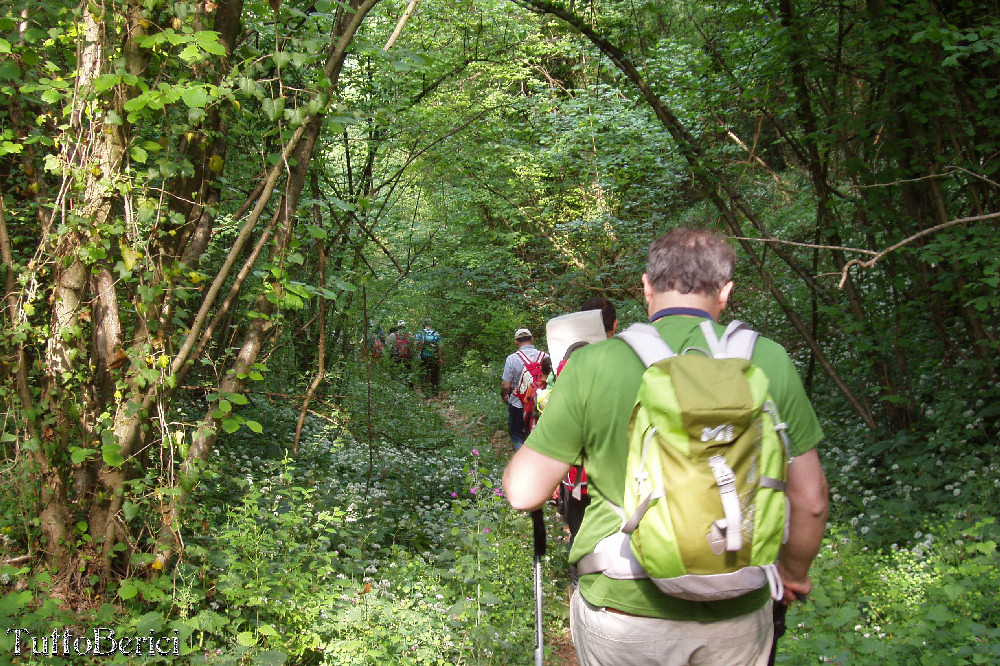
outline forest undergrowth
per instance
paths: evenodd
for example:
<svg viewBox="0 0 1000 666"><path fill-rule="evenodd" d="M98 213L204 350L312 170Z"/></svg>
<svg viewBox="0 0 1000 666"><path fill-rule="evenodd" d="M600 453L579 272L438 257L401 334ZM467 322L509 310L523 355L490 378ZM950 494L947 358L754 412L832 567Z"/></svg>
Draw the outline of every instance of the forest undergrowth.
<svg viewBox="0 0 1000 666"><path fill-rule="evenodd" d="M467 368L445 378L445 398L425 399L392 374L376 368L373 382L341 381L342 400L321 405L307 421L298 453L292 453L296 407L250 396L261 434L243 429L219 441L212 464L197 487L184 522L182 557L170 572L155 571L147 548L132 554L132 576L102 592L93 577L81 576L75 600L57 597L52 579L31 560L0 566L0 626L24 628L37 638L67 628L113 627L119 635L178 635L184 662L195 664L532 664L534 647L531 532L528 517L507 507L498 481L510 451L491 369ZM1000 484L1000 465L988 454L987 437L997 421L990 401L949 398L927 408L940 414L935 431L880 438L818 406L828 436L822 452L831 487L831 516L827 539L813 569L814 594L788 612L788 634L780 641L779 664L983 664L1000 662L998 528L990 498ZM557 514L548 506L549 552L544 564L548 663L567 665L567 549ZM21 497L0 489L0 536L5 554L18 552L34 529ZM159 657L68 658L14 653L14 636L0 632L0 661L19 663L158 663Z"/></svg>

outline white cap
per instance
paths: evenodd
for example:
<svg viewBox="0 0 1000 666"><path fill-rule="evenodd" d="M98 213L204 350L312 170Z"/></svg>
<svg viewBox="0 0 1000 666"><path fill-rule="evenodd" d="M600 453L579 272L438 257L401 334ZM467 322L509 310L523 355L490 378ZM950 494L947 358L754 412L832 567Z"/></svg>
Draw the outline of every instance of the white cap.
<svg viewBox="0 0 1000 666"><path fill-rule="evenodd" d="M531 338L533 337L529 329L521 328L516 331L514 335L514 339L517 340L524 338Z"/></svg>
<svg viewBox="0 0 1000 666"><path fill-rule="evenodd" d="M404 327L406 324L404 320L400 320L397 322L397 326L402 327Z"/></svg>

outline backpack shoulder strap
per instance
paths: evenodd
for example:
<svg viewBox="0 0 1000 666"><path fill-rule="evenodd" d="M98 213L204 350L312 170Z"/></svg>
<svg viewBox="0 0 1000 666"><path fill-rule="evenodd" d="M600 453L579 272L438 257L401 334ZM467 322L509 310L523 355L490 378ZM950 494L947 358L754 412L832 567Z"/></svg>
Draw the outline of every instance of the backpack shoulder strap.
<svg viewBox="0 0 1000 666"><path fill-rule="evenodd" d="M739 358L751 360L759 334L742 321L734 320L728 325L721 337L717 336L711 320L706 320L701 323L701 328L714 358Z"/></svg>
<svg viewBox="0 0 1000 666"><path fill-rule="evenodd" d="M656 328L650 324L634 323L617 336L626 342L633 350L647 368L659 361L677 355L662 338Z"/></svg>

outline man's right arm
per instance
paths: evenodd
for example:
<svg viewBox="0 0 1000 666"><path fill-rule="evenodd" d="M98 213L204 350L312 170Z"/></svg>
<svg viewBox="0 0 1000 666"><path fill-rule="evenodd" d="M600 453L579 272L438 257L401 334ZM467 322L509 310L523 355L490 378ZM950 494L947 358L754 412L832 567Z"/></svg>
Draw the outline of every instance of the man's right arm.
<svg viewBox="0 0 1000 666"><path fill-rule="evenodd" d="M826 525L828 506L828 486L819 458L818 451L814 448L794 458L788 468L788 481L786 493L790 505L789 528L789 541L782 546L777 567L785 589L784 604L806 595L813 589L808 573L810 565L820 549Z"/></svg>
<svg viewBox="0 0 1000 666"><path fill-rule="evenodd" d="M502 484L505 495L512 508L517 510L532 511L543 505L551 496L568 471L572 466L537 452L526 446L522 446L509 461L503 473Z"/></svg>

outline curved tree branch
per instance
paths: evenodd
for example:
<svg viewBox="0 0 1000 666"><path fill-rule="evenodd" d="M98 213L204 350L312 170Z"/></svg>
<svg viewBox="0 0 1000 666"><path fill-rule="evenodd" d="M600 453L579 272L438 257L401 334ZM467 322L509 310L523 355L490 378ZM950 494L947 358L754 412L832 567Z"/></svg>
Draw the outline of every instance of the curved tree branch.
<svg viewBox="0 0 1000 666"><path fill-rule="evenodd" d="M851 259L842 269L839 286L843 287L848 277L848 273L851 267L856 265L865 268L872 268L876 263L887 255L921 238L954 226L993 219L1000 218L1000 212L955 219L923 230L879 252L871 252L875 255L870 260Z"/></svg>

